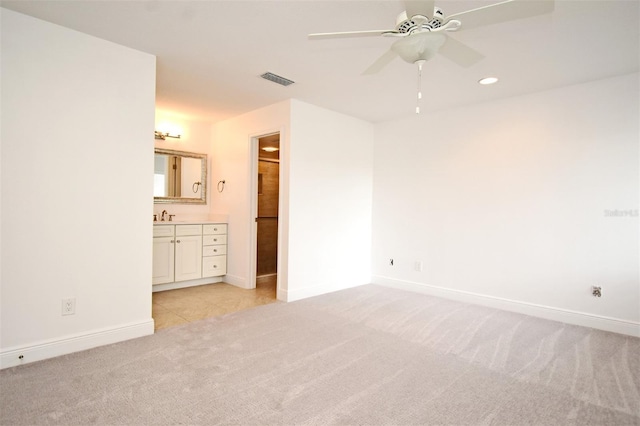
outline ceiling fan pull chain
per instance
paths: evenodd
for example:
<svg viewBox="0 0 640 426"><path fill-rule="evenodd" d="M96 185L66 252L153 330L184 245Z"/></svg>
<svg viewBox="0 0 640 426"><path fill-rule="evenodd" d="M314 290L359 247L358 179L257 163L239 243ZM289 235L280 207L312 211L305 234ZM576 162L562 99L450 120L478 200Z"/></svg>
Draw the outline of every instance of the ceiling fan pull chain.
<svg viewBox="0 0 640 426"><path fill-rule="evenodd" d="M420 102L422 98L422 93L421 89L422 83L422 67L425 61L424 60L420 60L416 62L418 66L418 78L417 87L418 85L417 95L416 114L420 114Z"/></svg>

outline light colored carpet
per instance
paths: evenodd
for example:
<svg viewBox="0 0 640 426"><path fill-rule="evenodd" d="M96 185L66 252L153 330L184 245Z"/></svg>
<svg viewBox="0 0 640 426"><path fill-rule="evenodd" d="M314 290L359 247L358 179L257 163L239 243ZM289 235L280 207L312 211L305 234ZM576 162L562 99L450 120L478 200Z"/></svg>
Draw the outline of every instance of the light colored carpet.
<svg viewBox="0 0 640 426"><path fill-rule="evenodd" d="M120 424L351 425L466 425L636 425L640 424L640 339L372 285L368 285L291 303L277 303L167 329L143 338L0 371L0 425L27 424Z"/></svg>

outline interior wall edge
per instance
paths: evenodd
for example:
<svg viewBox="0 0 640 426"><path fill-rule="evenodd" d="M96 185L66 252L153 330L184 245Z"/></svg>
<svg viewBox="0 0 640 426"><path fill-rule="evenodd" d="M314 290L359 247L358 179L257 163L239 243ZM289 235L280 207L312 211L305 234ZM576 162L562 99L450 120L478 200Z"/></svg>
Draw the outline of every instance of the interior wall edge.
<svg viewBox="0 0 640 426"><path fill-rule="evenodd" d="M621 319L568 310L555 307L540 305L470 292L421 283L396 279L375 275L372 282L376 284L394 288L462 302L480 305L493 308L560 322L638 337L640 337L640 323Z"/></svg>
<svg viewBox="0 0 640 426"><path fill-rule="evenodd" d="M0 366L8 366L12 362L27 362L114 341L153 333L151 290L152 238L153 139L156 63L155 56L2 8L0 29L2 40L2 141L2 181L21 183L2 186L2 276L0 282ZM74 314L62 315L62 300L74 299ZM140 323L141 330L114 332L124 325ZM118 134L104 131L115 126ZM15 355L14 349L27 351Z"/></svg>

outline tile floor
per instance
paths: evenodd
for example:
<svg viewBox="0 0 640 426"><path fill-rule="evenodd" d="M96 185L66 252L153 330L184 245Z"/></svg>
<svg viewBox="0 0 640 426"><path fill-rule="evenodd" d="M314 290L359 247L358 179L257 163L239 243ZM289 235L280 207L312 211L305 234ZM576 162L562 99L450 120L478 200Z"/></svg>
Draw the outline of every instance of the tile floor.
<svg viewBox="0 0 640 426"><path fill-rule="evenodd" d="M246 290L224 283L219 283L153 293L152 298L152 316L155 321L155 331L173 326L246 309L270 303L277 302L276 295L276 276L258 278L255 290Z"/></svg>

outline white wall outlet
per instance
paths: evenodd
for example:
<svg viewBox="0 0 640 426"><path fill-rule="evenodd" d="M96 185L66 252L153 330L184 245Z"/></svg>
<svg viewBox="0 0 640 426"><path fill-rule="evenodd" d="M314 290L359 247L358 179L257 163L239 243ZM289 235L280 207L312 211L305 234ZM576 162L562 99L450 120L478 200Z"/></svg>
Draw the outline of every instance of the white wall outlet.
<svg viewBox="0 0 640 426"><path fill-rule="evenodd" d="M62 299L62 315L74 315L75 313L75 305L76 301L75 298L64 298L66 299Z"/></svg>
<svg viewBox="0 0 640 426"><path fill-rule="evenodd" d="M423 265L422 261L415 261L414 266L414 270L418 272L422 272L423 266Z"/></svg>

